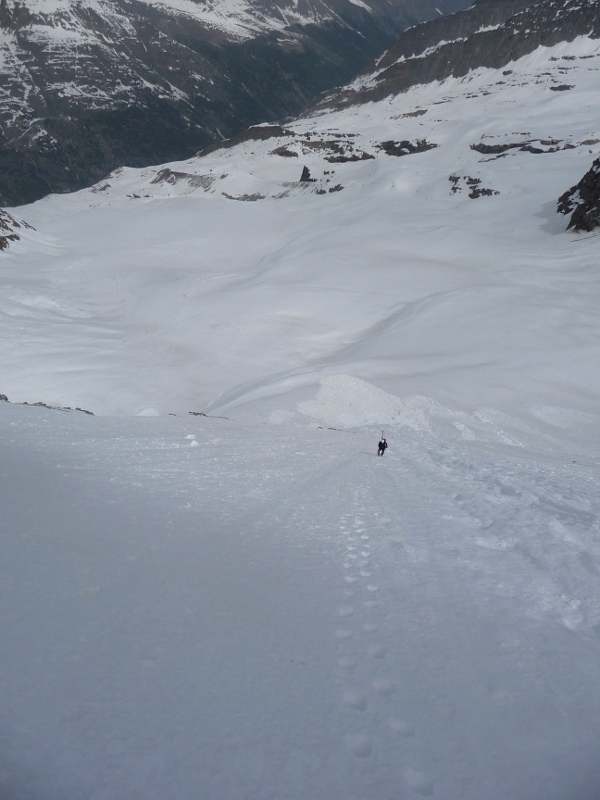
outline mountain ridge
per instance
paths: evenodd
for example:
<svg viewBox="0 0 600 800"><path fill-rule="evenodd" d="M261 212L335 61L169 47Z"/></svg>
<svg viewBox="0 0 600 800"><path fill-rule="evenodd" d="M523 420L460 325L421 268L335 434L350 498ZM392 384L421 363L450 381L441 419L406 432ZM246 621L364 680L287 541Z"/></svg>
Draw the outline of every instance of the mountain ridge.
<svg viewBox="0 0 600 800"><path fill-rule="evenodd" d="M323 91L351 79L368 60L385 49L404 27L429 16L465 6L466 0L427 0L423 4L413 0L331 0L302 0L278 4L230 0L220 4L173 0L168 5L149 0L20 0L0 1L0 206L30 202L51 192L71 191L94 183L119 166L141 166L183 158L214 142L232 136L252 124L298 114Z"/></svg>
<svg viewBox="0 0 600 800"><path fill-rule="evenodd" d="M5 343L1 391L12 399L83 408L102 414L205 412L221 415L292 415L327 375L341 373L365 380L395 395L420 395L446 406L490 406L513 415L523 402L535 404L559 368L546 352L549 337L564 354L559 370L567 376L553 403L596 414L588 401L594 394L594 376L569 359L572 348L584 348L588 364L596 358L595 294L585 281L594 274L594 238L574 246L564 218L556 213L556 199L579 180L600 153L600 134L596 110L600 49L598 39L580 35L575 41L540 48L500 69L478 68L458 78L418 85L385 100L335 109L321 109L280 126L261 125L201 156L139 169L121 168L91 188L66 196L54 195L22 210L21 215L36 228L11 245L3 260L6 285L0 293L0 335ZM527 382L515 383L514 376L524 358L529 365ZM53 335L41 361L36 353L51 331ZM511 306L511 328L505 327L505 306ZM15 325L15 318L31 320L31 327Z"/></svg>
<svg viewBox="0 0 600 800"><path fill-rule="evenodd" d="M486 0L443 21L433 20L404 32L396 43L376 62L366 68L361 76L348 87L330 94L319 106L332 106L376 101L406 90L412 86L443 80L450 77L460 78L477 68L499 69L542 46L548 47L563 41L572 41L579 36L588 35L592 38L600 38L600 7L596 0Z"/></svg>

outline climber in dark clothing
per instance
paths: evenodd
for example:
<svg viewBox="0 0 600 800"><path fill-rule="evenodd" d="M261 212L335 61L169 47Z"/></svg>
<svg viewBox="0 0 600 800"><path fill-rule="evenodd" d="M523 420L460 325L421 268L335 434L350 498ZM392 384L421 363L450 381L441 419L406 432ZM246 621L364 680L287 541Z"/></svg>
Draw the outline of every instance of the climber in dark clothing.
<svg viewBox="0 0 600 800"><path fill-rule="evenodd" d="M385 438L382 438L379 443L378 446L378 451L377 455L379 456L383 456L388 446L388 445Z"/></svg>

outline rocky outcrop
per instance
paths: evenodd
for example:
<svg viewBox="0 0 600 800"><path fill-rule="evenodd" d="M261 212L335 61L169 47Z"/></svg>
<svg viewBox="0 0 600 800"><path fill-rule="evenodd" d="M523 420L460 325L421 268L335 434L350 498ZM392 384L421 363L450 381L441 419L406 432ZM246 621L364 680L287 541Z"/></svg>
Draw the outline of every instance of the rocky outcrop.
<svg viewBox="0 0 600 800"><path fill-rule="evenodd" d="M388 155L393 156L402 156L417 153L425 152L438 146L437 144L431 143L424 139L411 142L407 140L403 140L399 142L393 141L383 141L378 147Z"/></svg>
<svg viewBox="0 0 600 800"><path fill-rule="evenodd" d="M594 161L591 168L576 185L572 187L558 199L558 212L567 215L571 214L569 223L567 227L576 231L591 231L600 226L600 158Z"/></svg>
<svg viewBox="0 0 600 800"><path fill-rule="evenodd" d="M0 251L7 249L11 242L19 241L21 237L19 231L26 229L32 229L32 227L23 221L18 221L4 209L0 209Z"/></svg>
<svg viewBox="0 0 600 800"><path fill-rule="evenodd" d="M94 416L93 412L79 407L75 408L49 405L41 401L38 401L33 403L24 402L18 403L14 403L14 405L18 405L36 407L44 408L52 410L65 411L76 411L84 413L88 415ZM5 394L0 394L0 402L5 402L11 405L13 405Z"/></svg>

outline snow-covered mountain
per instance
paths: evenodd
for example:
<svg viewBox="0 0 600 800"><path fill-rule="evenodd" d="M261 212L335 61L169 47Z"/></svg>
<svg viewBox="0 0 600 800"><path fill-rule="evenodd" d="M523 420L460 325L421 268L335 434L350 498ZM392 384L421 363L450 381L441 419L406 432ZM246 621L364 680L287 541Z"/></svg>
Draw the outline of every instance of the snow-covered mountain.
<svg viewBox="0 0 600 800"><path fill-rule="evenodd" d="M539 3L523 2L509 5L491 0L484 1L443 21L433 21L407 31L377 63L375 70L370 70L346 90L335 94L327 102L348 103L368 102L401 92L414 85L443 80L450 76L461 77L480 67L499 69L541 47L549 47L564 42L573 42L578 36L600 37L600 19L598 2L594 0L545 0ZM564 80L555 90L565 90ZM560 78L561 70L555 70L555 77Z"/></svg>
<svg viewBox="0 0 600 800"><path fill-rule="evenodd" d="M51 192L76 189L94 182L123 164L138 166L189 156L208 143L233 134L253 123L300 112L318 93L350 79L372 57L382 52L405 26L464 6L467 0L329 0L288 0L284 2L236 0L169 0L2 0L0 7L0 204L27 202Z"/></svg>
<svg viewBox="0 0 600 800"><path fill-rule="evenodd" d="M297 415L298 404L314 399L320 381L337 372L373 382L395 396L420 395L457 410L493 407L534 424L548 405L597 415L595 374L572 354L586 352L586 365L597 359L597 328L580 321L596 319L596 298L579 266L594 258L596 240L574 242L556 208L558 198L588 170L600 151L597 113L599 39L586 35L548 47L542 46L499 69L477 68L464 75L417 86L383 100L318 112L284 126L260 126L202 157L140 170L124 169L93 187L69 196L53 196L19 211L37 229L12 246L3 260L5 283L1 291L2 391L13 400L86 408L96 413L193 412ZM546 389L557 371L566 378L555 384L551 403Z"/></svg>

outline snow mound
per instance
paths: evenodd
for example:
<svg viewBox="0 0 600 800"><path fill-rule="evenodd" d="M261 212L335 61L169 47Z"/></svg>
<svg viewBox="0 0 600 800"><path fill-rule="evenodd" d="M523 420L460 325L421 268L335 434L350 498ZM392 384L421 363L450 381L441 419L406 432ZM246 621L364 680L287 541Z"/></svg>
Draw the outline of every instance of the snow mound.
<svg viewBox="0 0 600 800"><path fill-rule="evenodd" d="M428 429L429 425L423 411L414 407L410 400L404 400L381 389L364 380L348 375L339 374L328 376L321 380L319 389L315 399L298 404L298 412L330 426L350 428L362 425L400 423L415 429Z"/></svg>

